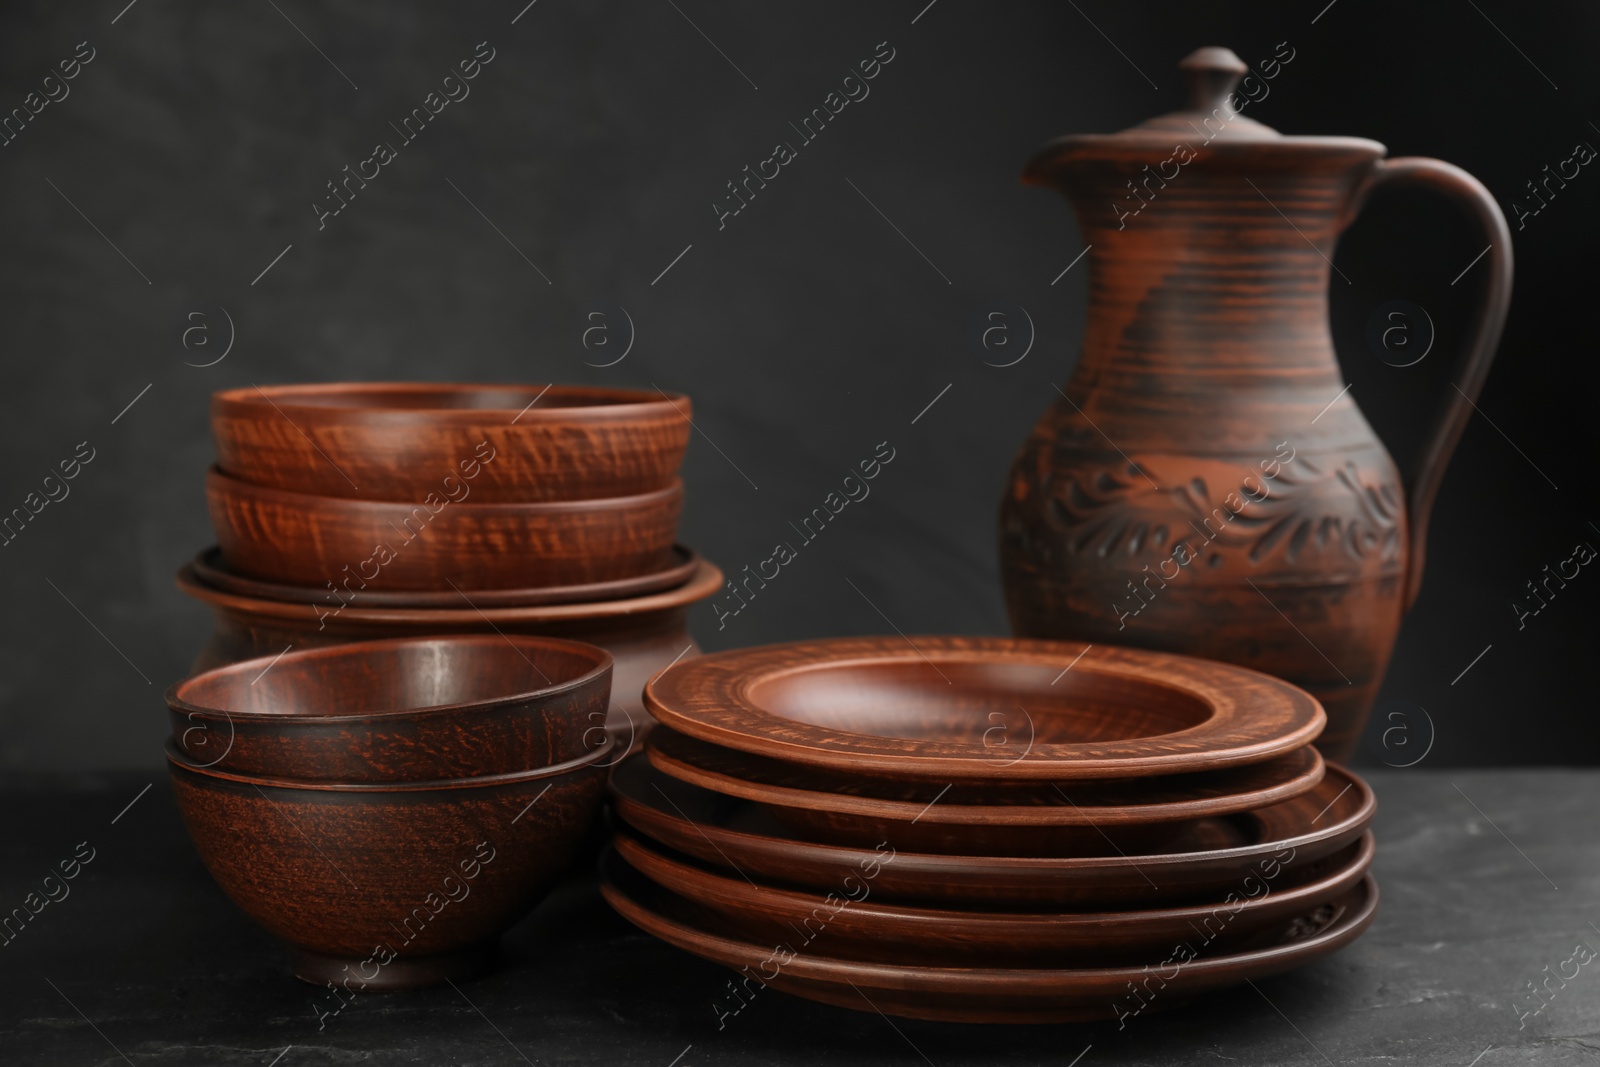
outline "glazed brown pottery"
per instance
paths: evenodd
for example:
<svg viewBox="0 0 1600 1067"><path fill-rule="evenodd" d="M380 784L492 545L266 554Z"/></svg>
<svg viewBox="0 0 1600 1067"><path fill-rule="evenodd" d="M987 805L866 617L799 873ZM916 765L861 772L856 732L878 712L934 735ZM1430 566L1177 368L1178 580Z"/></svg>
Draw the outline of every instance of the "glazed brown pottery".
<svg viewBox="0 0 1600 1067"><path fill-rule="evenodd" d="M216 546L197 554L190 564L198 580L218 590L267 599L316 604L335 609L349 603L375 607L424 608L436 607L453 608L469 603L480 607L527 606L613 600L676 588L689 580L699 568L700 556L683 545L674 545L670 562L664 569L637 577L583 585L538 587L526 589L485 589L399 592L379 589L370 584L365 588L349 576L336 587L331 582L315 587L266 582L243 575L230 568Z"/></svg>
<svg viewBox="0 0 1600 1067"><path fill-rule="evenodd" d="M1096 855L1119 851L1166 849L1186 829L1171 824L1247 811L1286 800L1314 789L1324 776L1324 761L1311 745L1269 761L1222 771L1111 783L1034 783L1022 788L938 786L893 781L859 780L725 749L658 727L646 738L645 755L658 770L681 781L762 804L783 822L818 840L872 847L884 842L893 848L959 854Z"/></svg>
<svg viewBox="0 0 1600 1067"><path fill-rule="evenodd" d="M397 639L287 652L214 669L171 686L167 694L173 741L190 764L238 774L350 782L424 781L523 772L579 758L605 742L611 673L611 655L592 645L543 637L491 634Z"/></svg>
<svg viewBox="0 0 1600 1067"><path fill-rule="evenodd" d="M207 475L207 506L224 560L244 575L270 581L319 587L329 582L349 593L368 588L399 591L566 586L634 578L658 572L669 564L684 496L681 481L639 496L536 503L460 503L436 494L416 504L350 499L263 488L228 476L213 468Z"/></svg>
<svg viewBox="0 0 1600 1067"><path fill-rule="evenodd" d="M1257 762L1297 750L1317 736L1325 719L1315 700L1293 686L1255 672L1183 656L1098 645L983 637L914 637L892 636L809 641L718 653L674 666L649 683L645 699L652 716L683 734L756 755L863 776L939 783L1120 778L1211 770Z"/></svg>
<svg viewBox="0 0 1600 1067"><path fill-rule="evenodd" d="M469 492L474 503L495 503L614 498L644 494L669 487L677 476L691 431L689 399L681 394L571 386L404 383L350 383L252 387L215 393L210 407L219 468L256 485L296 492L387 501L420 502L427 493Z"/></svg>
<svg viewBox="0 0 1600 1067"><path fill-rule="evenodd" d="M244 776L191 767L169 741L168 763L177 805L201 859L224 892L243 912L289 946L295 977L330 986L340 997L368 990L421 987L482 972L492 963L497 937L535 904L568 863L595 816L605 788L607 745L567 763L518 774L417 783L355 784Z"/></svg>
<svg viewBox="0 0 1600 1067"><path fill-rule="evenodd" d="M1026 165L1024 182L1059 189L1072 203L1088 253L1089 319L1076 369L1014 461L1000 511L1000 558L1012 627L1020 635L1122 643L1190 653L1257 668L1305 687L1326 706L1330 725L1319 745L1336 760L1352 752L1380 684L1404 613L1420 587L1429 512L1445 468L1489 369L1509 303L1512 269L1511 237L1493 197L1473 177L1446 163L1422 158L1388 159L1377 141L1339 137L1285 137L1243 115L1233 85L1248 68L1226 49L1206 48L1183 60L1192 87L1189 108L1113 135L1074 135L1049 143ZM1336 241L1375 189L1396 186L1429 187L1457 200L1484 233L1483 295L1450 390L1413 473L1404 482L1343 381L1331 342L1326 301ZM1275 74L1292 55L1270 61Z"/></svg>
<svg viewBox="0 0 1600 1067"><path fill-rule="evenodd" d="M1317 788L1294 799L1244 813L1186 823L1164 853L1130 853L1091 857L961 856L823 844L800 837L757 804L678 782L636 756L618 766L609 783L617 817L641 834L700 861L747 877L826 892L875 869L874 893L898 901L1007 907L1100 907L1212 900L1269 860L1293 867L1314 863L1350 845L1369 825L1377 807L1371 789L1353 773L1332 765Z"/></svg>
<svg viewBox="0 0 1600 1067"><path fill-rule="evenodd" d="M815 938L818 948L836 958L875 960L891 953L897 961L949 966L1023 965L1069 967L1139 964L1160 959L1175 942L1199 939L1210 952L1228 951L1348 893L1364 878L1375 850L1371 833L1325 860L1287 872L1280 866L1246 873L1225 897L1189 906L1098 911L1000 911L939 909L882 903L875 896L876 874L894 861L886 855L878 869L857 872L823 895L756 884L738 876L715 873L621 831L612 842L620 858L653 882L714 914L727 931L772 945L800 935Z"/></svg>
<svg viewBox="0 0 1600 1067"><path fill-rule="evenodd" d="M1378 890L1370 875L1347 894L1286 922L1235 951L1209 955L1198 932L1137 967L1017 968L924 965L892 959L896 946L885 944L881 962L839 959L812 945L817 938L798 932L780 944L744 939L727 932L713 913L652 883L613 855L605 866L602 893L619 914L643 930L693 954L738 970L717 1010L731 1015L766 986L810 999L860 1011L949 1022L1036 1023L1120 1019L1173 1008L1200 994L1293 969L1350 943L1370 925L1377 906Z"/></svg>
<svg viewBox="0 0 1600 1067"><path fill-rule="evenodd" d="M620 741L619 754L635 743L647 722L639 696L647 679L670 663L699 654L687 627L688 606L715 595L724 584L721 570L703 560L694 576L679 588L643 596L602 602L522 607L444 609L370 608L355 604L340 609L224 593L207 587L186 565L175 578L180 591L212 608L215 632L190 669L196 673L221 665L295 649L336 645L360 640L470 633L530 634L566 638L600 646L613 655L612 704L607 726Z"/></svg>

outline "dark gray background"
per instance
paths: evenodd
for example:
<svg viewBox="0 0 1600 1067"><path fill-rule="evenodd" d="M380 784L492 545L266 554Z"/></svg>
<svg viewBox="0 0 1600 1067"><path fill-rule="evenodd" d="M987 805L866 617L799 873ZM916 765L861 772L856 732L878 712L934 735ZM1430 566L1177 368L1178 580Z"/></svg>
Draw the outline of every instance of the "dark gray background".
<svg viewBox="0 0 1600 1067"><path fill-rule="evenodd" d="M1437 155L1475 172L1507 208L1526 182L1584 140L1600 146L1593 51L1600 14L1592 5L1347 0L1282 3L874 4L586 3L541 0L512 24L524 1L441 4L248 0L238 4L116 0L76 5L9 4L0 18L0 107L12 108L85 39L98 55L0 156L0 272L4 279L0 511L9 511L84 439L97 458L0 556L8 596L0 630L0 767L158 766L165 723L160 696L205 640L208 614L172 588L172 571L211 539L203 503L209 392L246 383L403 378L660 385L693 394L700 428L688 456L685 540L732 571L760 559L881 440L898 450L867 501L851 507L724 631L700 608L694 629L707 648L889 629L876 607L906 632L1005 632L995 559L995 510L1008 460L1071 369L1085 312L1082 267L1051 284L1082 247L1064 201L1016 181L1023 160L1049 136L1121 128L1182 103L1176 60L1198 44L1226 44L1253 62L1287 39L1298 55L1251 114L1287 132L1368 135L1398 154ZM1594 280L1600 176L1586 170L1516 237L1517 296L1495 373L1459 450L1434 516L1427 583L1401 638L1380 710L1425 708L1438 731L1428 764L1596 762L1600 747L1585 664L1600 581L1586 572L1520 633L1509 605L1526 581L1600 534L1593 502ZM1334 327L1354 396L1404 461L1448 382L1449 353L1482 272L1450 284L1481 246L1465 221L1424 195L1378 201L1341 244ZM497 51L463 103L452 104L321 233L310 205L484 39ZM870 88L720 233L711 203L883 40L897 52ZM1427 308L1441 330L1436 353L1412 369L1386 367L1361 338L1373 309L1399 297ZM1007 369L973 340L993 305L1025 307L1038 333L1029 357ZM590 311L626 307L637 341L621 364L581 343ZM184 350L183 330L204 320L212 345ZM226 339L223 307L238 329L231 355L204 370Z"/></svg>

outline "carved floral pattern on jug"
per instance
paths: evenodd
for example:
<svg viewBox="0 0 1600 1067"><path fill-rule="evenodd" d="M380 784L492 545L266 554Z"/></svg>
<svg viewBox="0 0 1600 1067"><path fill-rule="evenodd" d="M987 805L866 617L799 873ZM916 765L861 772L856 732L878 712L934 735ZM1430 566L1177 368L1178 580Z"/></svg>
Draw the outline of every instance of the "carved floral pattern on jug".
<svg viewBox="0 0 1600 1067"><path fill-rule="evenodd" d="M1064 548L1076 566L1110 563L1117 556L1171 560L1169 580L1183 567L1289 571L1310 567L1319 570L1341 557L1344 567L1381 574L1402 572L1405 525L1404 500L1394 472L1365 468L1346 456L1329 462L1301 454L1274 468L1274 473L1240 475L1230 463L1197 470L1192 457L1171 457L1188 464L1187 476L1171 477L1157 458L1141 464L1124 459L1108 466L1056 461L1046 465L1039 485L1029 485L1028 465L1019 465L1016 499L1027 499L1037 488L1043 507L1032 513L1042 518L1050 541ZM1008 535L1034 541L1025 530L1012 529Z"/></svg>

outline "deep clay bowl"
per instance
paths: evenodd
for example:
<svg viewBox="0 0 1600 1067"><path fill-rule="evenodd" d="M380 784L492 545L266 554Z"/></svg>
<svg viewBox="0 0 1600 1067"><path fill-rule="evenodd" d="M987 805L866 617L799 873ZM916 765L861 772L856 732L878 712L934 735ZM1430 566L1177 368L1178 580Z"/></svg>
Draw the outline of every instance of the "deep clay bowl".
<svg viewBox="0 0 1600 1067"><path fill-rule="evenodd" d="M480 503L470 496L458 502L437 493L415 503L358 500L264 488L211 469L206 484L208 507L221 552L230 566L249 577L290 584L388 590L429 590L566 586L631 578L656 572L670 565L683 498L682 482L635 496L538 503Z"/></svg>
<svg viewBox="0 0 1600 1067"><path fill-rule="evenodd" d="M580 758L604 742L613 658L601 648L577 642L522 635L464 635L375 641L293 651L209 670L171 686L167 694L173 741L187 763L233 773L345 782L407 782L519 773Z"/></svg>
<svg viewBox="0 0 1600 1067"><path fill-rule="evenodd" d="M691 431L689 398L677 393L568 386L419 383L347 383L250 387L213 394L210 417L220 469L261 486L306 493L376 500L419 500L449 477L467 476L474 501L503 503L607 498L642 494L670 487L678 473Z"/></svg>
<svg viewBox="0 0 1600 1067"><path fill-rule="evenodd" d="M406 784L323 783L228 774L194 768L168 743L169 770L180 814L203 863L229 898L252 919L288 945L295 977L357 993L366 990L417 988L481 973L492 965L498 936L533 907L568 864L596 815L604 790L609 743L574 761L520 774Z"/></svg>

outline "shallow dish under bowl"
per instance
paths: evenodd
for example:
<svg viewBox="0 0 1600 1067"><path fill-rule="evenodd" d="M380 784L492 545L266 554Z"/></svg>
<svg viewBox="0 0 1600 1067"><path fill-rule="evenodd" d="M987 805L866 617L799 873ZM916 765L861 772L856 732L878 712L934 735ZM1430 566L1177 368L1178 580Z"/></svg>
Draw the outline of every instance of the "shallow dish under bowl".
<svg viewBox="0 0 1600 1067"><path fill-rule="evenodd" d="M677 588L693 577L701 561L697 553L683 545L674 545L669 563L663 569L637 577L578 585L507 589L417 590L404 592L381 589L356 577L342 576L337 586L329 583L314 587L263 581L237 572L225 561L216 545L196 555L190 565L199 580L220 591L287 602L319 605L325 609L338 609L359 604L364 607L427 608L515 607L609 601Z"/></svg>

